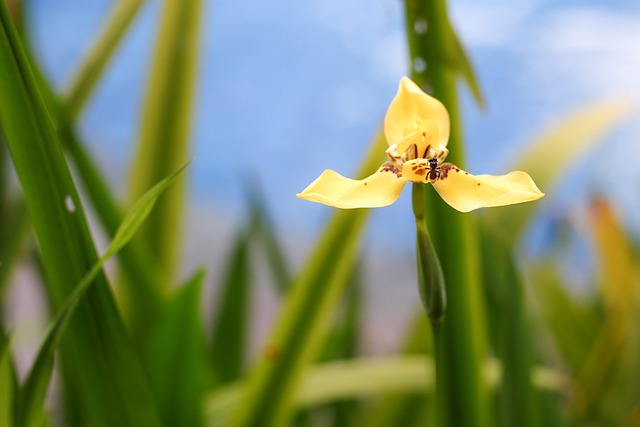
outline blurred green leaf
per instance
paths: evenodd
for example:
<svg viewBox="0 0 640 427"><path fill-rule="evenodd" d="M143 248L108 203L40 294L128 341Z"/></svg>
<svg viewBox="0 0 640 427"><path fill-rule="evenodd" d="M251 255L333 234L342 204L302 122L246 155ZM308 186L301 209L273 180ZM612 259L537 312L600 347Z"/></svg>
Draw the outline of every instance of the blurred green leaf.
<svg viewBox="0 0 640 427"><path fill-rule="evenodd" d="M603 136L629 116L632 110L631 103L620 100L604 102L601 101L576 110L556 122L548 129L534 138L528 149L523 150L522 155L509 169L527 171L543 192L551 191L554 184L567 170L588 151L604 141ZM494 225L496 230L501 230L504 239L511 245L517 241L532 216L542 203L524 203L506 208L488 210L483 213L484 219Z"/></svg>
<svg viewBox="0 0 640 427"><path fill-rule="evenodd" d="M361 358L350 361L331 362L309 367L304 373L294 397L294 404L298 407L310 407L333 401L359 397L372 397L391 392L413 393L423 395L431 391L434 385L434 375L432 359L420 356L393 356L381 358ZM243 412L248 409L242 404L243 389L247 384L243 381L225 387L210 394L205 400L205 426L226 426L237 412ZM558 372L537 366L533 373L534 383L539 387L546 390L563 391L567 384L566 378ZM497 361L487 361L482 368L482 374L490 386L494 388L501 379L501 370Z"/></svg>
<svg viewBox="0 0 640 427"><path fill-rule="evenodd" d="M332 313L342 297L357 256L357 245L369 211L363 209L351 211L340 211L335 213L332 220L311 255L294 282L260 356L249 377L243 400L244 411L229 423L234 426L276 426L287 423L292 415L293 394L305 366L318 357L321 346L326 338L328 322ZM386 145L383 138L378 137L364 163L360 175L368 175L379 167Z"/></svg>
<svg viewBox="0 0 640 427"><path fill-rule="evenodd" d="M196 80L196 61L198 54L198 45L201 9L201 0L165 0L158 32L154 57L151 65L146 96L143 106L138 148L133 164L130 190L132 200L136 199L150 186L175 169L187 156L189 144L192 102ZM169 283L173 279L180 250L181 223L184 211L185 187L186 178L182 177L158 202L158 208L150 217L141 231L140 237L148 246L162 273ZM144 305L144 301L135 301L133 306Z"/></svg>
<svg viewBox="0 0 640 427"><path fill-rule="evenodd" d="M90 286L101 271L104 263L128 243L143 222L147 218L158 198L175 179L186 167L189 163L186 163L147 192L134 206L125 218L116 235L104 254L93 266L71 293L50 324L44 341L40 348L37 356L23 387L19 416L25 425L36 426L40 425L41 420L35 417L42 405L53 366L54 354L63 336L76 309Z"/></svg>
<svg viewBox="0 0 640 427"><path fill-rule="evenodd" d="M483 96L470 60L464 48L450 22L447 22L448 30L450 33L448 37L448 45L445 53L451 63L457 70L471 91L477 103L480 108L485 108L486 106Z"/></svg>
<svg viewBox="0 0 640 427"><path fill-rule="evenodd" d="M623 390L618 389L633 372L640 374L640 370L633 363L629 364L630 356L635 359L639 354L640 335L635 331L639 316L636 314L640 305L639 279L636 259L624 229L611 207L604 199L594 198L587 210L588 227L595 251L595 259L597 263L598 281L604 305L604 319L584 361L579 367L577 378L578 387L572 396L571 407L575 417L582 422L599 422L607 425L626 424L620 415L636 410L635 406L640 398L640 387L635 388L635 398L623 399L634 389L624 385Z"/></svg>
<svg viewBox="0 0 640 427"><path fill-rule="evenodd" d="M57 132L63 146L71 158L92 203L97 216L100 220L108 236L113 238L123 219L120 207L101 172L78 138L65 109L61 106L57 96L45 78L36 61L31 55L31 65L50 116L54 121ZM140 350L144 345L146 335L153 327L153 323L163 310L164 300L160 292L168 280L160 275L146 247L134 241L121 250L120 260L126 279L120 287L123 305L122 309L128 321L136 345ZM136 305L131 301L145 301L142 305ZM131 308L134 304L136 309Z"/></svg>
<svg viewBox="0 0 640 427"><path fill-rule="evenodd" d="M386 393L368 408L367 412L361 415L356 425L363 427L380 427L413 426L419 423L424 425L421 409L427 407L432 414L433 409L433 400L421 395L414 395L395 392L397 393ZM431 334L430 322L424 314L422 307L412 318L409 326L406 331L406 335L403 339L402 354L406 356L427 355L432 352L432 346L433 342Z"/></svg>
<svg viewBox="0 0 640 427"><path fill-rule="evenodd" d="M200 306L202 285L205 274L204 270L199 270L188 282L179 289L165 315L151 337L146 366L152 387L159 405L161 415L165 426L176 426L187 427L202 425L202 399L205 389L211 381L210 373L207 369L206 347L200 314Z"/></svg>
<svg viewBox="0 0 640 427"><path fill-rule="evenodd" d="M117 0L116 4L112 9L96 41L77 70L74 77L69 86L66 97L66 109L70 122L75 122L108 64L110 60L143 3L145 0Z"/></svg>
<svg viewBox="0 0 640 427"><path fill-rule="evenodd" d="M272 222L265 202L262 198L261 194L256 186L250 186L247 192L249 196L248 200L252 219L252 223L256 230L260 241L264 247L265 252L270 270L279 291L283 293L287 291L292 281L292 277L285 253L278 235L274 231L274 227Z"/></svg>
<svg viewBox="0 0 640 427"><path fill-rule="evenodd" d="M538 301L539 310L536 316L539 322L543 322L547 326L538 328L541 334L547 334L547 338L551 338L563 360L568 367L576 367L582 364L594 339L602 318L598 304L588 297L579 297L568 292L565 288L562 279L553 265L548 260L537 263L529 263L527 270L533 293Z"/></svg>
<svg viewBox="0 0 640 427"><path fill-rule="evenodd" d="M8 339L4 336L4 332L0 332L0 419L0 426L9 427L14 426L15 394L16 396L16 381L15 374L12 362Z"/></svg>
<svg viewBox="0 0 640 427"><path fill-rule="evenodd" d="M326 343L324 353L319 360L330 360L335 359L350 360L356 357L359 341L359 334L362 318L362 306L364 281L362 275L362 261L353 263L353 270L350 275L350 282L346 291L342 309L335 321ZM357 400L347 400L333 403L326 408L327 416L331 416L333 427L343 427L352 426L359 405Z"/></svg>
<svg viewBox="0 0 640 427"><path fill-rule="evenodd" d="M0 295L2 295L15 262L23 249L22 241L26 234L28 222L26 208L22 200L17 200L11 204L9 200L3 199L0 203Z"/></svg>
<svg viewBox="0 0 640 427"><path fill-rule="evenodd" d="M247 347L247 334L248 323L251 319L249 315L251 275L249 257L249 237L244 233L240 231L234 242L226 264L227 269L221 283L220 295L218 299L217 315L214 324L212 344L212 355L213 365L219 379L224 383L238 378L242 369Z"/></svg>
<svg viewBox="0 0 640 427"><path fill-rule="evenodd" d="M54 306L60 306L75 286L96 261L97 257L78 195L61 151L61 147L45 106L34 76L4 4L0 2L0 93L0 120L26 201L30 219L39 241L43 261ZM97 283L89 290L84 304L80 305L62 344L62 364L65 380L74 382L76 404L83 409L84 416L97 426L158 425L158 420L154 404L141 368L129 342L104 275L99 273L96 278Z"/></svg>
<svg viewBox="0 0 640 427"><path fill-rule="evenodd" d="M538 391L533 388L532 375L535 357L531 342L532 336L528 322L528 315L525 303L522 279L507 248L500 239L496 239L495 235L485 228L481 228L480 238L484 277L484 287L489 323L492 327L493 346L503 368L503 380L499 386L498 403L501 425L508 426L534 427L543 425L539 416L541 407L538 401Z"/></svg>

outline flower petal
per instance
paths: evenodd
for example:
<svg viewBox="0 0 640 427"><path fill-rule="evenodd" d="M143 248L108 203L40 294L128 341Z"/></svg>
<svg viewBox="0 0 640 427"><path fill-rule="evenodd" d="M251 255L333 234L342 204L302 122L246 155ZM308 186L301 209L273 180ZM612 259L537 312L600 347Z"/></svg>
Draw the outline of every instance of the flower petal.
<svg viewBox="0 0 640 427"><path fill-rule="evenodd" d="M343 209L364 208L370 208L386 206L395 202L399 196L406 182L397 171L392 170L385 164L374 174L362 180L355 180L344 177L332 170L325 170L319 177L300 193L295 196L304 199Z"/></svg>
<svg viewBox="0 0 640 427"><path fill-rule="evenodd" d="M440 178L435 181L433 185L444 201L457 210L463 212L468 212L479 208L501 206L536 200L544 196L527 173L520 171L515 171L502 176L484 175L475 176L464 171L449 163L444 163L440 169Z"/></svg>
<svg viewBox="0 0 640 427"><path fill-rule="evenodd" d="M449 137L450 125L448 112L441 102L425 93L412 81L408 77L403 77L400 82L397 94L391 103L386 113L384 126L386 138L389 145L398 144L407 135L405 129L416 129L417 124L424 120L434 121L434 125L437 130L437 140L429 143L437 142L439 146L446 147ZM422 129L423 132L428 129Z"/></svg>

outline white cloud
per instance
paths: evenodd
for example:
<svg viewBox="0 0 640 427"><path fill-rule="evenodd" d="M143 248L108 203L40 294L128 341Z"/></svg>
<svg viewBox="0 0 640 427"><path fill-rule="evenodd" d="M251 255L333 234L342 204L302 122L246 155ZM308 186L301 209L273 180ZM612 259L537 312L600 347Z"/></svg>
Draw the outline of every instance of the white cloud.
<svg viewBox="0 0 640 427"><path fill-rule="evenodd" d="M561 81L567 86L564 90L581 91L588 95L619 93L640 97L640 87L637 83L640 72L640 52L637 42L640 38L640 16L624 14L618 11L590 8L574 8L555 13L531 31L530 43L523 48L530 52L529 59L532 73Z"/></svg>

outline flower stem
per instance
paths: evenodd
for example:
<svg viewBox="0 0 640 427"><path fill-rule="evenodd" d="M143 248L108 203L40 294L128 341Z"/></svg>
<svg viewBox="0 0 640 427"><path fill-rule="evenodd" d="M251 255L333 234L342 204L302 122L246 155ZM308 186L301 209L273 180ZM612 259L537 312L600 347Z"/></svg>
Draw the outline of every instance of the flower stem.
<svg viewBox="0 0 640 427"><path fill-rule="evenodd" d="M418 286L424 307L432 327L435 379L435 405L436 427L446 427L445 421L446 413L444 386L445 388L445 370L443 322L446 309L446 291L444 277L438 256L432 243L429 235L424 213L425 209L425 203L424 199L425 185L415 183L412 188L412 202L416 223L416 246L417 256Z"/></svg>
<svg viewBox="0 0 640 427"><path fill-rule="evenodd" d="M480 284L482 274L479 258L477 237L473 218L454 211L435 196L435 192L430 191L424 197L429 210L427 221L446 278L448 304L447 317L435 331L436 353L442 350L441 359L446 359L446 364L439 363L440 384L437 392L442 400L437 402L445 411L437 420L447 426L464 426L485 427L490 425L488 389L482 378L481 367L486 356L486 332ZM448 19L445 0L405 0L407 34L411 61L412 79L446 106L451 117L451 133L448 146L450 153L447 160L459 166L464 166L462 133L457 94L456 79L461 74L459 66L460 53L454 31Z"/></svg>
<svg viewBox="0 0 640 427"><path fill-rule="evenodd" d="M444 278L439 259L429 235L424 212L425 207L424 196L425 185L421 184L414 184L412 190L412 199L413 209L416 221L416 246L419 289L423 304L427 314L431 322L439 322L443 320L446 308L446 294Z"/></svg>

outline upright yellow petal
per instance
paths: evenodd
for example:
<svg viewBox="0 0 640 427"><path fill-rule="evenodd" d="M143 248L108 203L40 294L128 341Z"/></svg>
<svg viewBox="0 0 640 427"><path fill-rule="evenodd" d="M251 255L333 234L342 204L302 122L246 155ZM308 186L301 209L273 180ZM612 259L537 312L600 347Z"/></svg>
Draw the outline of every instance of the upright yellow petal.
<svg viewBox="0 0 640 427"><path fill-rule="evenodd" d="M449 163L444 163L440 169L440 177L432 183L445 202L457 210L463 212L468 212L479 208L509 205L535 200L544 196L527 173L520 171L515 171L502 176L484 175L475 176L464 171Z"/></svg>
<svg viewBox="0 0 640 427"><path fill-rule="evenodd" d="M376 173L362 180L355 180L344 177L332 170L325 170L319 177L300 193L295 196L304 199L343 209L383 207L394 203L399 196L406 182L400 174L388 168L383 165Z"/></svg>
<svg viewBox="0 0 640 427"><path fill-rule="evenodd" d="M412 81L408 77L403 77L400 82L398 91L395 97L392 101L386 113L384 127L386 139L389 145L398 144L407 135L405 129L417 129L418 124L422 121L426 120L433 121L434 125L437 129L437 142L439 146L445 147L448 143L450 128L450 124L448 112L441 102L425 93Z"/></svg>

